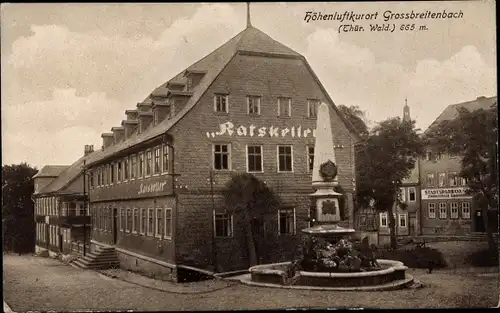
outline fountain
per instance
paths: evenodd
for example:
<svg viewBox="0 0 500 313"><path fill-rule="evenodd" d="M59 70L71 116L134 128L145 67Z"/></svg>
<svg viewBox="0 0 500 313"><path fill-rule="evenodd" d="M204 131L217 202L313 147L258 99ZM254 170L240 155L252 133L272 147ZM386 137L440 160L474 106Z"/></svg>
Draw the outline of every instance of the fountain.
<svg viewBox="0 0 500 313"><path fill-rule="evenodd" d="M407 267L401 262L390 260L376 259L373 250L369 245L367 238L354 243L355 229L342 227L338 224L348 220L344 210L339 205L339 199L342 195L334 190L339 185L337 175L338 169L336 163L329 109L326 103L322 103L318 108L314 161L312 177L312 186L315 191L311 196L316 208L314 220L316 225L302 230L304 236L298 259L289 262L259 265L249 268L250 280L245 282L252 285L261 285L272 287L298 288L336 290L389 290L403 288L413 283L413 278L405 273Z"/></svg>

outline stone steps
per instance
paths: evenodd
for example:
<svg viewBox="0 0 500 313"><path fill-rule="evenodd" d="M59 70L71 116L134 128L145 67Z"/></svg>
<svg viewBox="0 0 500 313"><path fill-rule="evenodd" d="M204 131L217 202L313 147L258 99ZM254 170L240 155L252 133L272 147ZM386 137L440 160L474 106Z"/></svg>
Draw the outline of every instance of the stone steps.
<svg viewBox="0 0 500 313"><path fill-rule="evenodd" d="M117 256L114 248L110 247L98 247L94 252L90 252L85 255L71 262L70 264L79 268L84 269L107 269L115 267L119 267L119 260Z"/></svg>

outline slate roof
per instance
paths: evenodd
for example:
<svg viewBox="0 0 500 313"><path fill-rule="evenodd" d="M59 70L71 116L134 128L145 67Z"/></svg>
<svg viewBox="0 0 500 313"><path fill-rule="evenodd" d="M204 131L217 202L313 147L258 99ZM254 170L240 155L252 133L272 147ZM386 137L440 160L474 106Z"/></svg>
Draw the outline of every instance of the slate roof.
<svg viewBox="0 0 500 313"><path fill-rule="evenodd" d="M442 121L447 120L452 120L458 116L458 108L465 108L470 111L474 111L480 109L488 109L497 102L497 97L496 96L492 97L479 97L474 100L456 104L449 105L436 119L427 129L428 130Z"/></svg>
<svg viewBox="0 0 500 313"><path fill-rule="evenodd" d="M172 79L158 87L151 93L154 95L159 95L164 94L168 91L167 84L177 82L183 83L185 79L184 75L186 71L202 71L207 72L193 91L193 93L184 107L174 116L170 119L165 119L157 125L149 129L142 133L135 133L125 140L101 150L95 152L88 156L87 163L89 165L109 157L118 152L127 149L136 145L164 134L190 111L196 104L212 83L237 53L242 52L262 53L274 55L302 58L309 69L309 65L303 56L291 49L273 39L269 36L256 28L249 26L217 49L175 76ZM145 103L152 103L151 94L142 102ZM356 137L358 137L352 126L346 122L346 124ZM311 69L310 71L319 83L319 80ZM328 97L328 93L324 90L325 93Z"/></svg>
<svg viewBox="0 0 500 313"><path fill-rule="evenodd" d="M59 176L41 190L39 193L49 193L61 191L65 187L70 183L76 179L82 172L83 164L84 157L82 157L71 165L67 167L64 171L61 172ZM88 155L89 156L92 154Z"/></svg>
<svg viewBox="0 0 500 313"><path fill-rule="evenodd" d="M67 165L47 165L43 167L42 167L40 171L39 171L31 178L51 177L55 177L59 176L62 171L63 171L70 166Z"/></svg>

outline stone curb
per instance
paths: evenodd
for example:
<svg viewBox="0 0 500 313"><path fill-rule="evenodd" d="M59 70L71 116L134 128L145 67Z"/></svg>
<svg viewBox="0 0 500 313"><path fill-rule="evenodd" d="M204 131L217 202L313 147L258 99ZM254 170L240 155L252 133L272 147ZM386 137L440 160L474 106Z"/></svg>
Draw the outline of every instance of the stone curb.
<svg viewBox="0 0 500 313"><path fill-rule="evenodd" d="M226 286L213 289L198 291L181 291L169 290L165 288L153 286L136 282L132 280L125 279L118 276L109 274L101 271L94 271L99 275L101 275L112 279L116 279L121 281L135 285L154 290L162 292L177 294L205 294L214 292L232 287L233 287L239 283L229 284ZM182 286L181 286L182 289L187 288Z"/></svg>
<svg viewBox="0 0 500 313"><path fill-rule="evenodd" d="M3 311L6 313L15 313L8 305L4 300L3 305Z"/></svg>
<svg viewBox="0 0 500 313"><path fill-rule="evenodd" d="M239 278L238 280L243 284L251 286L263 287L283 289L307 290L316 291L336 291L349 292L355 291L359 292L388 291L406 288L414 282L413 276L406 274L407 277L403 280L398 281L390 283L385 285L373 286L351 287L324 287L308 286L286 285L281 285L265 283L261 283L255 282L245 279L248 275Z"/></svg>

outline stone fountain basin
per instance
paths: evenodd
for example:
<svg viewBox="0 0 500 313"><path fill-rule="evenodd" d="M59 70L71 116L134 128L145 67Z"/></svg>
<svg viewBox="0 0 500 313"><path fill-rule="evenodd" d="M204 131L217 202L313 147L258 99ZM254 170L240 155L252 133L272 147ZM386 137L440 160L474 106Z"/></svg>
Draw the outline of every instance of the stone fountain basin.
<svg viewBox="0 0 500 313"><path fill-rule="evenodd" d="M252 282L280 285L291 285L289 284L304 286L329 287L351 287L374 286L386 285L394 282L407 280L405 272L408 268L401 262L392 260L378 259L377 261L382 268L379 270L374 270L363 272L340 273L332 272L315 272L299 271L292 283L287 277L285 268L292 262L287 262L259 265L249 268Z"/></svg>

